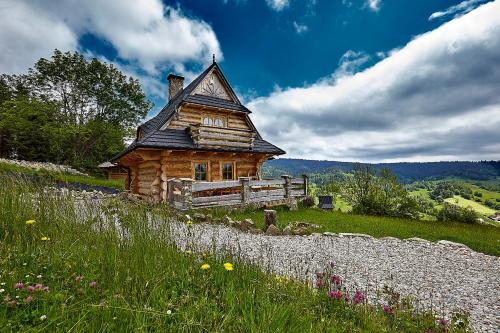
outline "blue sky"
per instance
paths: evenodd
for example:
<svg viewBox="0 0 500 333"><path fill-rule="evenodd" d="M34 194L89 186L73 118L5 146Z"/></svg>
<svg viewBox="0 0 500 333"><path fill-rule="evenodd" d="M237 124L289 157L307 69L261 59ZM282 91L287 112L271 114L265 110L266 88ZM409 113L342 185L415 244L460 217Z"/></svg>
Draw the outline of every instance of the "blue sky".
<svg viewBox="0 0 500 333"><path fill-rule="evenodd" d="M23 73L40 57L48 57L54 48L76 50L114 64L127 74L139 78L148 96L156 105L150 114L154 115L165 103L167 93L166 76L172 72L183 75L190 81L211 62L213 52L240 98L253 110L252 118L265 138L286 150L289 157L368 161L420 161L500 159L500 56L500 1L476 0L455 1L349 0L232 0L193 1L127 0L116 2L110 0L22 1L0 1L0 14L4 19L0 24L0 73Z"/></svg>

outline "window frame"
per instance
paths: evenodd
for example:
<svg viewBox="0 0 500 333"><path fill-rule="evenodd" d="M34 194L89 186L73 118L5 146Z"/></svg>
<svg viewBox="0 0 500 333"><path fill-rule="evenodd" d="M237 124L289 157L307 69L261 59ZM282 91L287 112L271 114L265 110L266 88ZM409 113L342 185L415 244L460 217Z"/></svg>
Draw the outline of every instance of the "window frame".
<svg viewBox="0 0 500 333"><path fill-rule="evenodd" d="M228 117L223 115L218 115L202 114L200 120L200 122L202 126L206 126L218 128L228 128ZM219 126L215 125L216 120L221 120L222 122L222 126ZM206 124L205 125L204 120L208 118L210 123L211 124Z"/></svg>
<svg viewBox="0 0 500 333"><path fill-rule="evenodd" d="M211 161L205 160L195 160L197 161L192 161L192 179L195 181L211 181L210 162ZM204 180L197 180L196 177L196 164L205 164L206 168L205 169L205 174L206 176Z"/></svg>
<svg viewBox="0 0 500 333"><path fill-rule="evenodd" d="M236 180L236 162L234 161L221 161L220 164L220 170L221 180L224 181L229 181ZM230 179L224 179L224 164L231 164L232 166L232 178Z"/></svg>

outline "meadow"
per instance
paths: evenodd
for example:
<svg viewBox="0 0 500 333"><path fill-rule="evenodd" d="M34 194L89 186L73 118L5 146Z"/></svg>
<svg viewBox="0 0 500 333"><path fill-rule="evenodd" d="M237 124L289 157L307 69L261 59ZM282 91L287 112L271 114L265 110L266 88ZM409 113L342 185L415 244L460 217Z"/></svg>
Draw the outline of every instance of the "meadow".
<svg viewBox="0 0 500 333"><path fill-rule="evenodd" d="M278 209L278 227L283 228L296 222L304 222L319 225L318 229L313 230L313 232L360 233L371 235L378 238L390 236L402 239L416 237L432 241L447 240L464 244L477 251L496 256L500 256L500 228L494 226L453 222L445 222L422 220L415 220L378 216L357 215L334 210L333 211L302 207L296 211L291 211L284 207ZM259 228L264 228L264 213L260 210L236 210L228 214L235 220L242 220L246 218L251 218ZM216 210L215 215L222 216L228 212L224 210Z"/></svg>
<svg viewBox="0 0 500 333"><path fill-rule="evenodd" d="M100 204L92 200L75 202L73 197L58 192L48 193L42 188L13 177L0 177L0 292L4 302L0 304L0 326L3 331L44 332L93 331L108 332L148 331L179 332L418 332L465 331L466 320L444 320L429 312L415 312L410 303L397 298L394 293L380 299L381 305L369 306L363 293L343 289L341 277L336 274L334 265L317 275L316 286L267 273L232 257L218 256L212 253L199 253L193 245L193 250L179 251L170 239L167 222L159 226L152 232L148 217L152 214L165 220L173 214L166 209L134 204L116 199L110 199Z"/></svg>

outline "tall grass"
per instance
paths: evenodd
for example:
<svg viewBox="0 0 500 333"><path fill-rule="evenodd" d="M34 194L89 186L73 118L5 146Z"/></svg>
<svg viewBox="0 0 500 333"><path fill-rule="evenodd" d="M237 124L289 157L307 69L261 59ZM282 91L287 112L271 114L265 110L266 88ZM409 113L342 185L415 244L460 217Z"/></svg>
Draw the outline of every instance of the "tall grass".
<svg viewBox="0 0 500 333"><path fill-rule="evenodd" d="M421 332L425 329L438 332L441 328L431 313L413 314L412 310L393 304L397 316L377 306L372 308L366 304L352 305L327 298L325 290L314 290L307 284L273 276L262 272L257 267L211 254L180 253L171 242L168 225L160 224L152 231L149 216L152 211L161 221L168 221L169 211L115 201L99 204L94 201L75 201L72 197L48 192L31 184L10 178L0 178L0 285L3 302L0 306L0 326L2 331L50 332L87 331L117 332L140 331L185 332L399 332ZM232 263L235 270L227 271L223 265L226 261ZM209 264L210 268L202 271L201 264ZM463 331L450 325L451 330Z"/></svg>

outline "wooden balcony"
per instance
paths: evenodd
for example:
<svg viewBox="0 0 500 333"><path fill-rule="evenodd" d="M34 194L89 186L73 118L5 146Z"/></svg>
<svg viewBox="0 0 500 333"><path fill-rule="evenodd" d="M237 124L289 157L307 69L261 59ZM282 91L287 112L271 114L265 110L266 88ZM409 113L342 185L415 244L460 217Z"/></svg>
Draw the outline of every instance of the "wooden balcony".
<svg viewBox="0 0 500 333"><path fill-rule="evenodd" d="M253 148L253 143L255 136L255 132L249 130L237 129L199 125L198 124L189 126L190 134L195 144L205 148L229 148L227 147L249 149Z"/></svg>

